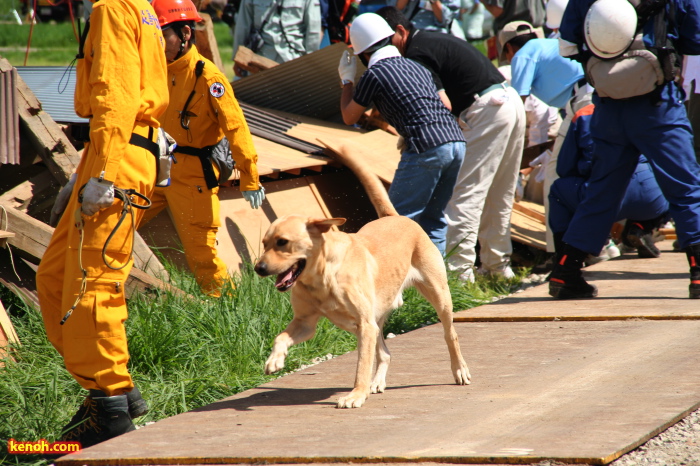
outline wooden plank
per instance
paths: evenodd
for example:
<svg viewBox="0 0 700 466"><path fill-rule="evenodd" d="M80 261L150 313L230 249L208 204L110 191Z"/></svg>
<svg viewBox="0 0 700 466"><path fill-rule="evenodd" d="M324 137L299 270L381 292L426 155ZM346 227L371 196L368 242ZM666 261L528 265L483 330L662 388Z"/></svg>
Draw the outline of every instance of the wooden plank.
<svg viewBox="0 0 700 466"><path fill-rule="evenodd" d="M700 405L700 374L695 357L700 351L700 321L653 322L638 320L610 322L481 322L455 325L473 379L470 386L457 386L453 382L441 325L430 325L386 341L393 356L384 393L373 394L361 408L353 410L332 409L336 401L351 389L358 356L353 352L283 376L262 385L189 412L180 414L57 460L56 465L219 464L351 464L355 463L530 464L607 464L682 419ZM566 308L548 297L510 305L534 308L546 303ZM657 300L657 306L675 306L680 300ZM687 279L677 279L687 288Z"/></svg>
<svg viewBox="0 0 700 466"><path fill-rule="evenodd" d="M530 207L537 204L525 201L522 201L513 203L513 209L517 210L527 216L540 221L543 224L545 224L545 217L544 213L538 211Z"/></svg>
<svg viewBox="0 0 700 466"><path fill-rule="evenodd" d="M0 368L4 367L3 366L2 360L7 358L14 359L10 353L8 356L8 345L19 345L19 339L12 323L1 301L0 304Z"/></svg>
<svg viewBox="0 0 700 466"><path fill-rule="evenodd" d="M52 227L8 205L0 204L5 210L8 219L7 230L15 233L15 237L7 239L9 244L23 251L37 259L41 259L48 245L54 230Z"/></svg>
<svg viewBox="0 0 700 466"><path fill-rule="evenodd" d="M319 138L319 142L331 150L349 157L355 157L359 159L384 182L391 183L395 172L401 157L400 153L396 146L398 141L397 137L381 130L376 130L371 132L335 140L326 138L324 139Z"/></svg>
<svg viewBox="0 0 700 466"><path fill-rule="evenodd" d="M672 252L672 240L666 240L656 244L662 252L659 258L639 259L635 251L612 260L603 261L583 269L584 279L598 287L598 298L587 300L573 300L565 302L550 298L547 285L530 288L522 292L487 305L455 313L455 321L465 322L506 321L605 321L637 319L657 320L700 320L700 308L694 300L688 299L688 265L685 256Z"/></svg>
<svg viewBox="0 0 700 466"><path fill-rule="evenodd" d="M54 228L35 219L24 213L11 208L6 208L9 220L8 230L14 232L16 237L8 239L9 244L40 260L49 244ZM133 266L130 278L125 285L127 289L127 295L132 292L131 287L141 290L155 287L169 291L173 291L173 287ZM139 260L146 270L153 270L155 258L149 250L150 256L144 252L139 256Z"/></svg>
<svg viewBox="0 0 700 466"><path fill-rule="evenodd" d="M265 183L266 199L260 209L253 210L237 189L226 189L220 190L219 195L221 202L221 226L218 237L218 247L219 255L231 270L238 271L244 261L253 263L262 252L262 238L271 223L280 216L291 214L297 214L317 218L328 218L328 209L323 203L322 199L317 198L305 178L298 178Z"/></svg>
<svg viewBox="0 0 700 466"><path fill-rule="evenodd" d="M238 66L242 69L251 73L255 73L278 66L279 64L275 61L254 53L253 51L246 47L241 45L236 52L234 58L234 64Z"/></svg>
<svg viewBox="0 0 700 466"><path fill-rule="evenodd" d="M23 212L28 212L30 205L36 197L36 200L43 199L49 193L55 194L61 186L47 169L37 175L5 192L0 195L0 204L12 207Z"/></svg>
<svg viewBox="0 0 700 466"><path fill-rule="evenodd" d="M38 309L39 305L38 297L36 289L35 276L37 266L20 257L16 250L13 253L11 247L7 249L0 249L0 283L12 292L28 305Z"/></svg>
<svg viewBox="0 0 700 466"><path fill-rule="evenodd" d="M8 343L19 344L19 338L13 325L8 315L6 310L0 301L0 348L5 347Z"/></svg>
<svg viewBox="0 0 700 466"><path fill-rule="evenodd" d="M195 37L197 50L205 57L214 63L218 67L220 71L225 73L225 71L221 57L219 52L217 43L213 28L213 23L210 15L200 11L199 14L202 17L203 21L196 24L195 31Z"/></svg>
<svg viewBox="0 0 700 466"><path fill-rule="evenodd" d="M330 161L328 157L311 155L265 139L254 135L252 139L258 155L258 172L260 176L268 176L280 172L294 172L296 175L301 173L299 169L310 167L315 167L327 165Z"/></svg>
<svg viewBox="0 0 700 466"><path fill-rule="evenodd" d="M29 142L40 156L53 176L63 185L67 182L71 174L76 171L80 158L75 148L56 122L47 113L42 110L41 105L22 78L18 76L17 82L18 96L18 111L21 122L21 136ZM0 69L5 70L12 66L7 60L0 58Z"/></svg>

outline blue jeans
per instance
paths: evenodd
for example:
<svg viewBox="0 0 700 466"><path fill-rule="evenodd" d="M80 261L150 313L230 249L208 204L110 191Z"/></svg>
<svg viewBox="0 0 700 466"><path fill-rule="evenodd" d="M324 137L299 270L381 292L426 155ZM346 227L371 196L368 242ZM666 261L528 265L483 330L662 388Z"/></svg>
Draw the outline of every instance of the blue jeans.
<svg viewBox="0 0 700 466"><path fill-rule="evenodd" d="M445 208L452 195L453 190L466 150L466 143L462 141L445 143L422 153L404 151L389 190L389 197L399 214L415 220L424 230L443 255L445 251L445 241L447 226L444 215Z"/></svg>

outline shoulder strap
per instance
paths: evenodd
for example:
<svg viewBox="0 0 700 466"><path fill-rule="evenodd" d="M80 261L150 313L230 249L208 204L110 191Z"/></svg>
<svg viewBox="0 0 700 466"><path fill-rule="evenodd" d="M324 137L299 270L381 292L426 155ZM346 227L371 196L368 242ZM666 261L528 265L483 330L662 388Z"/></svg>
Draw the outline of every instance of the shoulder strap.
<svg viewBox="0 0 700 466"><path fill-rule="evenodd" d="M90 20L88 17L85 27L84 31L80 34L79 48L78 53L76 56L77 59L83 59L84 57L84 44L85 44L90 27ZM80 22L78 18L78 27L79 29Z"/></svg>

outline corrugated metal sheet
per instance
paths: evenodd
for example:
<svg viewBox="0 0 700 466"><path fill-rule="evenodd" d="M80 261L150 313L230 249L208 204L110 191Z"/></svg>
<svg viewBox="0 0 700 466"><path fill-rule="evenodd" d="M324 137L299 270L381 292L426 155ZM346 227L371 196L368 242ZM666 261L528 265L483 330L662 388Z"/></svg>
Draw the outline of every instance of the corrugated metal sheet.
<svg viewBox="0 0 700 466"><path fill-rule="evenodd" d="M8 70L0 70L0 164L19 164L20 160L19 145L19 116L17 110L17 93L16 89L17 75L16 69L12 68Z"/></svg>
<svg viewBox="0 0 700 466"><path fill-rule="evenodd" d="M287 131L300 123L300 122L268 112L248 104L240 103L242 109L247 123L252 134L260 137L286 146L309 154L323 155L324 148L320 146L286 134Z"/></svg>
<svg viewBox="0 0 700 466"><path fill-rule="evenodd" d="M36 66L17 67L18 73L42 104L42 109L50 115L55 122L62 123L85 123L89 121L74 114L75 72L75 67Z"/></svg>
<svg viewBox="0 0 700 466"><path fill-rule="evenodd" d="M340 104L341 88L337 69L340 58L347 45L342 43L338 43L320 50L233 82L232 86L239 101L263 107L321 119L327 119L340 114ZM364 67L358 63L358 71L363 71Z"/></svg>

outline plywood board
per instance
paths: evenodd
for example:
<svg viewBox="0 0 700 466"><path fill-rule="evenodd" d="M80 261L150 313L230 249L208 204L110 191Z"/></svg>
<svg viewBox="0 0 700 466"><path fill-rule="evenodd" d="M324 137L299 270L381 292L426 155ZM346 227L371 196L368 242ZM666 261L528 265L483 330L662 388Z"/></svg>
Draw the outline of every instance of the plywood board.
<svg viewBox="0 0 700 466"><path fill-rule="evenodd" d="M567 463L606 464L661 431L698 407L700 400L700 376L695 359L700 349L700 321L620 321L612 322L526 322L457 324L457 330L472 376L471 386L454 385L441 325L431 325L387 341L392 357L385 393L372 395L361 409L335 410L336 399L349 391L355 377L356 353L351 353L298 371L203 408L161 421L58 460L57 465L110 464L167 464L408 462L431 461L449 463L535 463L547 459Z"/></svg>
<svg viewBox="0 0 700 466"><path fill-rule="evenodd" d="M511 219L511 236L513 240L540 250L546 250L546 240L545 236L546 228L544 217L544 208L542 205L522 200L514 203Z"/></svg>
<svg viewBox="0 0 700 466"><path fill-rule="evenodd" d="M243 261L254 262L262 252L262 239L270 224L279 217L289 214L297 214L319 218L327 218L328 209L316 195L305 178L292 179L265 183L266 197L261 209L253 210L237 189L223 189L219 191L221 225L218 236L218 249L219 255L232 272L239 271Z"/></svg>
<svg viewBox="0 0 700 466"><path fill-rule="evenodd" d="M697 301L688 299L688 289L689 277L687 260L684 254L673 253L671 239L656 244L662 252L660 258L644 259L638 258L636 252L625 254L615 259L598 263L583 269L585 279L598 287L598 299L560 301L552 299L548 294L547 284L532 288L494 303L455 313L454 319L458 321L513 321L616 320L639 319L662 320L686 319L691 320L700 319L700 308Z"/></svg>
<svg viewBox="0 0 700 466"><path fill-rule="evenodd" d="M391 183L400 160L401 155L396 146L399 138L381 130L376 130L371 132L346 138L339 139L319 138L319 142L333 151L341 153L345 153L350 157L354 157L360 160L385 183Z"/></svg>
<svg viewBox="0 0 700 466"><path fill-rule="evenodd" d="M258 157L258 172L260 176L268 176L300 169L304 168L321 167L327 165L331 159L326 157L310 155L305 153L265 139L257 136L253 136L253 141Z"/></svg>

